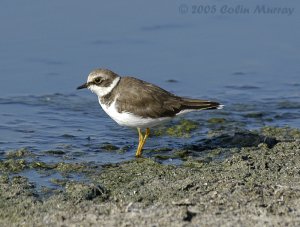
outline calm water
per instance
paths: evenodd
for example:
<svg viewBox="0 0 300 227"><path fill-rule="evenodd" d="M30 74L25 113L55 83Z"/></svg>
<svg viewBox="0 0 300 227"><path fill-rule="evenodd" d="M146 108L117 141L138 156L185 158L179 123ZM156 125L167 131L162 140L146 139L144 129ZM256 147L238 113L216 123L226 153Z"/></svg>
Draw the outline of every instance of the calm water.
<svg viewBox="0 0 300 227"><path fill-rule="evenodd" d="M259 1L157 1L146 2L134 1L119 2L81 1L8 1L4 0L0 4L0 132L0 159L6 151L26 147L40 156L40 160L48 162L56 162L62 159L45 155L42 151L53 150L62 150L67 153L66 161L78 162L83 161L99 164L118 162L132 159L137 145L137 134L135 130L120 127L107 116L98 104L96 96L87 91L76 91L75 88L83 83L91 70L98 67L109 68L122 75L132 75L156 84L179 95L217 100L227 105L224 110L189 114L186 118L198 121L203 125L188 139L179 139L165 136L150 139L146 144L146 148L169 147L179 148L205 136L210 129L206 122L208 118L219 117L242 123L245 128L254 129L267 125L300 127L300 31L299 27L300 15L300 1L269 1L264 7L292 8L294 12L290 15L275 13L253 13L256 6L263 4ZM238 7L249 8L249 13L225 13L220 9ZM107 143L112 143L126 152L108 152L100 148ZM215 7L217 11L201 12L201 6ZM253 112L261 117L250 117ZM173 83L167 81L171 79L179 82Z"/></svg>

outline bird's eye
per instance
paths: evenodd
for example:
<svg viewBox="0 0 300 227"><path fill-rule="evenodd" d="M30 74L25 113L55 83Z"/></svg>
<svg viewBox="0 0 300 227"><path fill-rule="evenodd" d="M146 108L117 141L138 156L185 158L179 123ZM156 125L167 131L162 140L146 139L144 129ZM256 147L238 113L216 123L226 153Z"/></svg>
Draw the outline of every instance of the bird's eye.
<svg viewBox="0 0 300 227"><path fill-rule="evenodd" d="M100 78L96 78L94 81L97 83L100 83L101 81L101 79Z"/></svg>

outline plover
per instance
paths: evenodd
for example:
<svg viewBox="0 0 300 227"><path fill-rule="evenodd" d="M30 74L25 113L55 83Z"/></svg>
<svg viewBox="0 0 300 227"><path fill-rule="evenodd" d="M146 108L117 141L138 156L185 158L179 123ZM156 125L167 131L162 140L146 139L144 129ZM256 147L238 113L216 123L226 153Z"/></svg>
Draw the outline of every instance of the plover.
<svg viewBox="0 0 300 227"><path fill-rule="evenodd" d="M150 133L150 128L158 125L171 119L176 116L193 111L216 109L220 109L224 106L217 102L205 100L185 98L173 94L157 86L133 77L122 77L115 73L107 69L95 69L88 75L87 82L77 88L78 89L88 88L90 90L98 96L98 101L105 112L115 121L122 126L137 128L139 136L139 143L136 152L136 157L140 157L145 143ZM144 136L142 130L146 130Z"/></svg>

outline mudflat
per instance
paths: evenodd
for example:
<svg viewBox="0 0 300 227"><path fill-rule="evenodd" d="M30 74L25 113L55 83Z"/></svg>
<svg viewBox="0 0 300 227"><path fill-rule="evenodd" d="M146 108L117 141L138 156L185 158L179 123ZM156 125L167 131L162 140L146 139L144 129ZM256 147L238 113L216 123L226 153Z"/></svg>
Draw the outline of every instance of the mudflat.
<svg viewBox="0 0 300 227"><path fill-rule="evenodd" d="M99 168L82 163L74 164L59 163L51 165L23 160L23 156L31 154L26 151L20 151L7 155L7 159L0 161L1 176L0 181L0 226L7 226L147 226L180 226L207 226L211 225L234 226L295 226L300 225L300 133L299 129L266 127L254 132L241 132L230 135L220 135L210 140L204 141L198 144L188 145L180 151L174 153L181 158L182 163L178 166L162 164L159 158L166 159L168 155L149 158L141 158L126 162L108 165ZM85 177L81 181L52 179L54 183L61 187L53 191L46 188L39 188L20 173L33 168L44 171L79 172Z"/></svg>

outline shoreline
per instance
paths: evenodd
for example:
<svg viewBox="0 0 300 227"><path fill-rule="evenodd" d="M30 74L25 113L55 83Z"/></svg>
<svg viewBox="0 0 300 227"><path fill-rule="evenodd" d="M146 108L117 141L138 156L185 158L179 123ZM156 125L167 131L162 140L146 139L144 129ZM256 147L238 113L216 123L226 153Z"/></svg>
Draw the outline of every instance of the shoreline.
<svg viewBox="0 0 300 227"><path fill-rule="evenodd" d="M87 181L58 180L54 183L60 184L62 189L51 191L44 190L42 196L34 184L30 183L26 177L22 177L17 173L13 176L9 175L10 164L2 160L0 164L1 175L0 180L0 225L7 226L63 226L93 225L102 226L135 226L139 225L154 226L168 226L171 222L173 226L203 226L214 225L231 226L242 225L251 226L255 225L259 226L300 225L300 129L266 127L255 133L236 133L232 136L228 135L219 136L212 141L207 141L188 146L181 151L182 164L178 166L160 164L157 158L141 158L117 164L105 165L101 169L89 166L78 164L70 166L61 164L52 167L55 171L78 172L86 177ZM34 167L44 171L50 170L49 166L45 166L41 163ZM33 163L21 162L24 168L33 168ZM11 156L10 160L20 163L20 157Z"/></svg>

